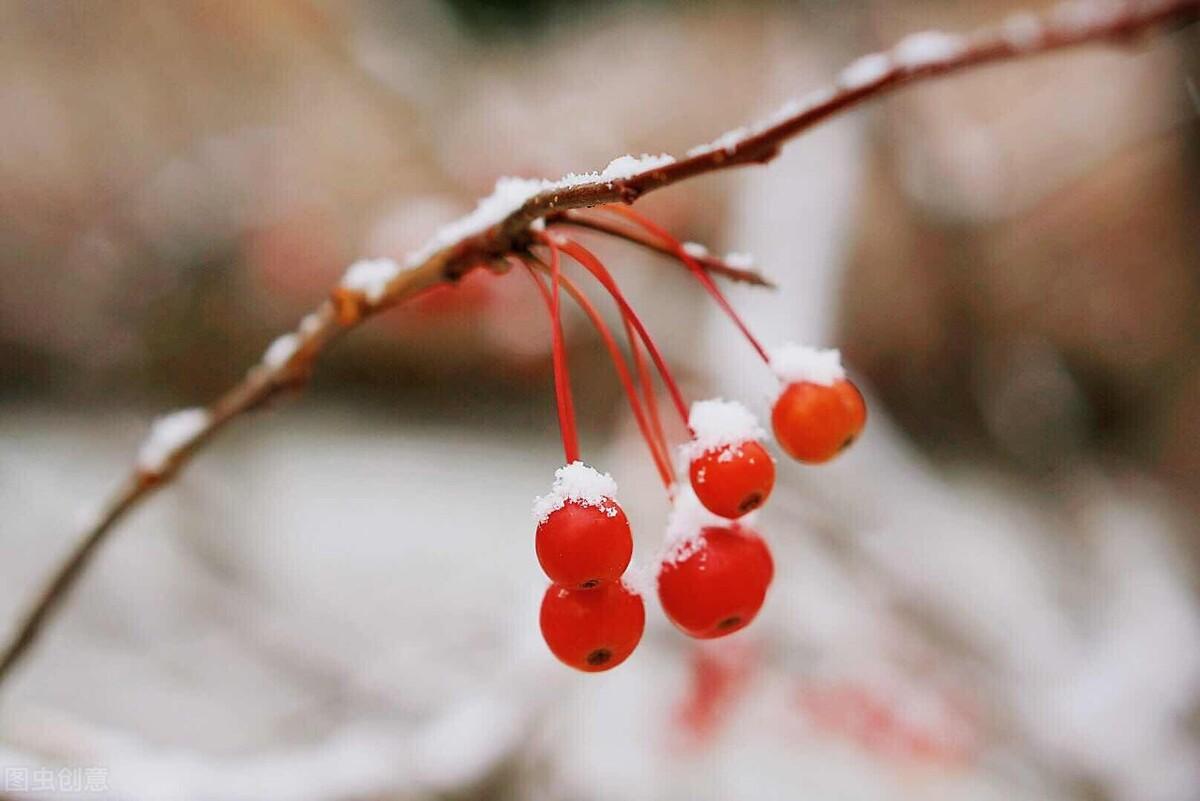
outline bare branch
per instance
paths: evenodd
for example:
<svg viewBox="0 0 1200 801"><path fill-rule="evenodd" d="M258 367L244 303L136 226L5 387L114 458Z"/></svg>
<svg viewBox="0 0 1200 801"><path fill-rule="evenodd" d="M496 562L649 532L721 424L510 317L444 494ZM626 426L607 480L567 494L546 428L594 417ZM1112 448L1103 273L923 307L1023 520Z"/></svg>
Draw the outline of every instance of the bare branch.
<svg viewBox="0 0 1200 801"><path fill-rule="evenodd" d="M571 210L613 203L632 203L649 192L698 176L737 166L770 162L786 142L826 119L906 85L991 63L1029 56L1089 43L1128 41L1161 25L1193 21L1200 12L1200 0L1132 0L1122 3L1065 2L1047 19L1019 14L999 28L961 37L930 33L913 35L890 51L861 58L841 73L838 85L786 107L764 123L728 133L710 145L694 148L684 160L669 160L643 172L619 178L547 183L511 212L455 239L396 274L375 298L340 286L296 331L285 358L265 360L209 408L204 424L173 445L155 469L135 468L40 591L0 656L0 684L7 679L66 597L99 548L126 514L181 470L198 449L235 418L306 382L317 357L331 341L371 316L433 285L456 281L476 266L507 270L507 255L524 250L532 241L531 224L543 218L604 230L594 217L564 214ZM704 266L736 280L756 282L751 276L710 259ZM645 246L656 247L624 231L604 231Z"/></svg>

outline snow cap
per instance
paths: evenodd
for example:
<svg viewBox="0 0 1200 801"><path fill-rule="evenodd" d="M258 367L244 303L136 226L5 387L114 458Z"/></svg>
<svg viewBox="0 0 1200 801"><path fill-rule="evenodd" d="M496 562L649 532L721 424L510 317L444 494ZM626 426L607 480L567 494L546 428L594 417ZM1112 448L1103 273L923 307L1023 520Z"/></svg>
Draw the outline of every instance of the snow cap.
<svg viewBox="0 0 1200 801"><path fill-rule="evenodd" d="M689 413L688 426L693 432L693 439L680 447L680 455L687 463L709 451L762 438L767 435L753 414L741 403L719 399L712 399L694 402Z"/></svg>
<svg viewBox="0 0 1200 801"><path fill-rule="evenodd" d="M610 517L615 517L619 510L613 501L617 492L617 484L610 474L600 472L580 461L575 461L556 470L555 477L550 493L535 499L532 511L533 517L538 524L545 522L551 514L561 508L569 501L582 506L596 507Z"/></svg>
<svg viewBox="0 0 1200 801"><path fill-rule="evenodd" d="M828 386L845 377L845 371L842 364L839 349L823 349L789 343L769 351L770 368L784 385L797 382L806 382Z"/></svg>

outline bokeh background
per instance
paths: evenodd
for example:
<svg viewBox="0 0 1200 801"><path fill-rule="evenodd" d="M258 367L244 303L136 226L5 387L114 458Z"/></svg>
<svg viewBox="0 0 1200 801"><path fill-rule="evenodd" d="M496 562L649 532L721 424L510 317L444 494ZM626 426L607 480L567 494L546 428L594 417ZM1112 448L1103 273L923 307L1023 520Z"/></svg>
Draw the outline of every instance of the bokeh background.
<svg viewBox="0 0 1200 801"><path fill-rule="evenodd" d="M540 642L535 615L545 582L534 560L529 505L559 466L545 317L527 280L482 274L372 322L327 353L306 396L242 419L118 531L45 639L0 695L0 797L164 799L1041 799L1171 801L1200 800L1200 33L1195 26L1121 48L1093 47L917 86L812 131L770 166L704 178L651 196L638 205L683 238L754 253L779 290L730 290L764 339L839 346L872 406L867 435L834 465L814 470L781 460L778 490L760 523L776 554L777 577L759 622L741 634L700 648L673 630L649 598L646 639L628 663L603 676L578 675L556 664ZM208 401L233 382L361 256L403 256L507 174L545 176L601 167L619 153L681 152L827 82L853 57L926 27L968 30L1018 10L1011 2L583 2L448 0L82 2L2 0L0 21L0 630L7 631L93 507L115 486L155 414ZM618 244L596 242L696 397L738 397L763 414L773 382L679 267ZM659 545L667 506L595 337L573 316L568 331L587 460L616 475L644 561Z"/></svg>

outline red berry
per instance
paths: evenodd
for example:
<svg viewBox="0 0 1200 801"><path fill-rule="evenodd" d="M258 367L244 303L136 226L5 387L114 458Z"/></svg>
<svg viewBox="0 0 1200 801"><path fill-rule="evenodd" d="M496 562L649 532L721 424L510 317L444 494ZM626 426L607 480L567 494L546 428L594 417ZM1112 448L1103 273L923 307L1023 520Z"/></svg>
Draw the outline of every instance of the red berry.
<svg viewBox="0 0 1200 801"><path fill-rule="evenodd" d="M775 480L774 461L758 441L748 440L741 443L709 450L693 460L690 466L690 482L699 500L708 510L721 517L736 519L763 505L770 494Z"/></svg>
<svg viewBox="0 0 1200 801"><path fill-rule="evenodd" d="M620 582L610 582L591 589L574 589L552 584L546 591L541 607L540 624L544 639L552 653L566 665L587 672L599 672L613 668L622 662L634 651L643 633L645 614L642 598L628 589Z"/></svg>
<svg viewBox="0 0 1200 801"><path fill-rule="evenodd" d="M538 560L546 574L553 582L568 587L587 588L619 579L631 560L633 541L628 521L621 507L612 499L605 497L597 504L585 505L569 499L537 526L535 544Z"/></svg>
<svg viewBox="0 0 1200 801"><path fill-rule="evenodd" d="M775 436L781 447L792 457L802 462L819 463L828 461L850 445L861 432L865 425L867 413L865 402L859 390L849 380L839 379L831 385L802 382L790 383L777 400L772 411L772 425Z"/></svg>
<svg viewBox="0 0 1200 801"><path fill-rule="evenodd" d="M743 628L753 620L763 603L767 589L773 577L773 562L767 545L760 537L742 528L709 527L702 530L693 551L679 559L664 561L659 575L658 594L665 613L674 624L688 635L701 639L721 637Z"/></svg>

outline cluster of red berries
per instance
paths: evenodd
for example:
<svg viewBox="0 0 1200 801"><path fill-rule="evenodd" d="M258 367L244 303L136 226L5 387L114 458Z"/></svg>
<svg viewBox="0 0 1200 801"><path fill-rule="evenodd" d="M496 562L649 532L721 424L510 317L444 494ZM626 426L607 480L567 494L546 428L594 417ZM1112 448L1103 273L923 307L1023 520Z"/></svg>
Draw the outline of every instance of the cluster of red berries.
<svg viewBox="0 0 1200 801"><path fill-rule="evenodd" d="M560 288L572 296L593 323L609 351L637 423L674 506L665 554L657 568L657 593L666 616L687 635L705 640L724 636L746 627L760 611L775 570L770 550L746 517L766 503L775 484L775 462L762 443L765 434L749 411L736 402L702 401L688 408L658 348L602 263L580 243L550 232L538 232L537 241L549 250L548 264L529 251L521 258L546 302L552 324L555 385L559 418L567 464L556 472L553 490L535 503L537 557L552 584L543 597L540 619L543 636L554 655L566 664L589 673L610 669L627 659L640 641L646 621L642 597L624 578L632 556L633 542L628 520L615 498L616 482L579 461L579 451L559 308ZM625 207L607 207L661 240L689 269L730 317L782 383L772 410L772 429L783 451L801 462L826 462L854 441L865 425L866 407L860 392L845 378L838 353L788 345L769 354L756 340L688 248L650 222ZM602 317L560 267L563 252L591 273L617 304L629 343L632 371ZM677 485L643 347L691 436L681 451L691 487ZM550 276L549 288L540 273Z"/></svg>

